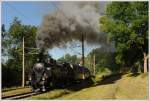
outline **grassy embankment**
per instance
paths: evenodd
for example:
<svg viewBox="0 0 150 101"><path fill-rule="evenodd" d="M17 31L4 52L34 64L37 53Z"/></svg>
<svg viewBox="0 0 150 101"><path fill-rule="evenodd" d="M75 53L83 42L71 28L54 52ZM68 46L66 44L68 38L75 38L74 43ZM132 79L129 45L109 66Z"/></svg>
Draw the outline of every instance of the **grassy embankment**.
<svg viewBox="0 0 150 101"><path fill-rule="evenodd" d="M58 89L42 94L30 97L27 99L66 99L86 99L90 100L97 99L148 99L148 74L140 74L134 75L130 74L126 74L124 75L114 75L106 77L104 80L97 79L97 83L96 84L89 87L78 90L62 89Z"/></svg>
<svg viewBox="0 0 150 101"><path fill-rule="evenodd" d="M31 92L31 88L29 87L24 87L26 88L20 87L15 88L17 87L12 87L14 88L9 88L4 91L2 91L2 97L10 96L14 96L14 95L27 93Z"/></svg>
<svg viewBox="0 0 150 101"><path fill-rule="evenodd" d="M3 87L2 92L4 92L14 90L19 89L23 89L24 87L18 86L12 86L14 87L4 88ZM26 86L25 88L28 88L30 86Z"/></svg>

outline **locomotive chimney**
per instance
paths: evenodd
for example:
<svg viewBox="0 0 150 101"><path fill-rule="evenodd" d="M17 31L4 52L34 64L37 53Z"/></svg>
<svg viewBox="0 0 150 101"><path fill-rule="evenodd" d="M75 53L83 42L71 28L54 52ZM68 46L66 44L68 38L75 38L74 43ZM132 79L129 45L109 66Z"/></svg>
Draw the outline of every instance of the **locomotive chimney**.
<svg viewBox="0 0 150 101"><path fill-rule="evenodd" d="M44 50L43 47L40 51L39 55L38 59L39 57L39 62L43 62L44 54Z"/></svg>

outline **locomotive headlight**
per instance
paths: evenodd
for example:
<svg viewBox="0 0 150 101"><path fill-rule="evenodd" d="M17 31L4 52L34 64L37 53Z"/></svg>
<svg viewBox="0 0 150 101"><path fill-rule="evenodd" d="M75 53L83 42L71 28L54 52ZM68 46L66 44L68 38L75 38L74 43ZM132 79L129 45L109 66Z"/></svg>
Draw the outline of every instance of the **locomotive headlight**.
<svg viewBox="0 0 150 101"><path fill-rule="evenodd" d="M29 77L29 81L33 80L31 79L33 78Z"/></svg>
<svg viewBox="0 0 150 101"><path fill-rule="evenodd" d="M44 64L42 63L36 63L34 67L37 69L41 69L44 68Z"/></svg>
<svg viewBox="0 0 150 101"><path fill-rule="evenodd" d="M47 67L47 70L51 70L51 68Z"/></svg>
<svg viewBox="0 0 150 101"><path fill-rule="evenodd" d="M45 81L45 77L43 77L42 80Z"/></svg>

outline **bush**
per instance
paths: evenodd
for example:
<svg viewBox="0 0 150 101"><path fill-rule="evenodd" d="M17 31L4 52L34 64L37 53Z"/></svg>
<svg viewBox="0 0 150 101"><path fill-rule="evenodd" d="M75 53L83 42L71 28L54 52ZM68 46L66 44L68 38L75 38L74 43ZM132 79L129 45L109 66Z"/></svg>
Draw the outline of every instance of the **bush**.
<svg viewBox="0 0 150 101"><path fill-rule="evenodd" d="M21 85L21 77L22 75L21 76L22 72L20 69L15 68L11 68L3 66L2 67L2 88L6 87L17 86Z"/></svg>

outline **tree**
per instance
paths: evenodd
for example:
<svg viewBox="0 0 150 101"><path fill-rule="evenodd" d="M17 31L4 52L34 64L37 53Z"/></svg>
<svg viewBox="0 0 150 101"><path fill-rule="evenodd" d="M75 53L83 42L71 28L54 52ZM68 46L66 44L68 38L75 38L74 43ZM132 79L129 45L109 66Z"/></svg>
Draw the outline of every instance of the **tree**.
<svg viewBox="0 0 150 101"><path fill-rule="evenodd" d="M68 62L75 63L79 62L79 61L76 55L72 55L72 56L69 54L65 54L65 56L58 59L59 60L64 62Z"/></svg>
<svg viewBox="0 0 150 101"><path fill-rule="evenodd" d="M2 76L3 76L2 78L4 82L3 81L3 86L21 85L21 80L22 62L22 39L24 35L25 43L25 74L27 74L29 70L33 65L35 63L36 59L37 56L32 54L27 54L30 52L30 48L36 48L36 44L35 41L37 28L35 26L27 25L23 25L19 19L15 17L13 21L10 26L10 28L4 33L7 33L7 43L5 42L5 44L2 45L5 46L6 43L6 47L3 48L5 49L7 48L7 52L6 50L8 56L8 60L6 61L6 65L1 68L3 69ZM14 81L14 83L12 82L10 82L9 83L10 79ZM12 75L7 76L8 73ZM3 39L2 39L2 41L6 41Z"/></svg>
<svg viewBox="0 0 150 101"><path fill-rule="evenodd" d="M4 50L6 47L6 42L5 35L6 35L5 31L6 33L5 26L3 23L1 28L2 34L1 33L2 42L2 64L4 64L4 62L5 50Z"/></svg>
<svg viewBox="0 0 150 101"><path fill-rule="evenodd" d="M147 72L147 68L148 50L148 2L115 2L108 4L106 10L106 15L100 18L100 22L102 31L107 33L108 35L108 39L113 42L114 42L116 50L117 55L116 58L117 63L122 64L122 66L134 67L134 63L135 64L138 62L142 63L143 60L144 62L144 72Z"/></svg>
<svg viewBox="0 0 150 101"><path fill-rule="evenodd" d="M117 72L119 70L118 66L115 62L115 58L114 60L115 56L115 53L112 51L106 51L106 48L102 46L102 47L94 49L87 55L86 60L86 64L90 63L91 61L93 62L89 65L86 65L88 66L86 67L91 66L89 67L92 73L93 69L92 70L93 66L93 63L94 65L93 60L94 60L93 57L95 54L95 66L96 64L95 68L96 66L95 71L96 73L100 73L105 72L106 68L108 71L108 69L112 72Z"/></svg>

